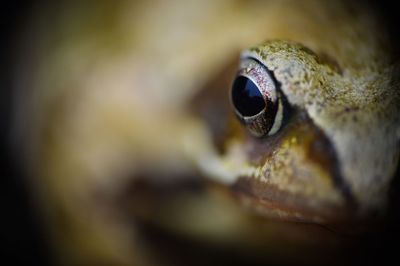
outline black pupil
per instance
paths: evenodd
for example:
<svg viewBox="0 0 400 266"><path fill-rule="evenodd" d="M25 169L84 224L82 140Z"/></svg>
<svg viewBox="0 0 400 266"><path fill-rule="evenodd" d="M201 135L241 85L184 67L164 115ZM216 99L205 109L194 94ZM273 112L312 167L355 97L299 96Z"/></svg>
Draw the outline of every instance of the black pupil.
<svg viewBox="0 0 400 266"><path fill-rule="evenodd" d="M261 93L257 87L250 79L243 76L238 76L234 82L232 89L232 97L233 103L235 107L239 112L243 116L253 116L259 113L264 109L266 105Z"/></svg>

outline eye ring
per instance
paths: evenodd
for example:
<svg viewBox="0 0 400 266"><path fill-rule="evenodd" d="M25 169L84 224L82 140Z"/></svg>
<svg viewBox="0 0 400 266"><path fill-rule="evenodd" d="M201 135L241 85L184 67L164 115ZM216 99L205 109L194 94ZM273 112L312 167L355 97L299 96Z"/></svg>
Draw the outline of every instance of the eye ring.
<svg viewBox="0 0 400 266"><path fill-rule="evenodd" d="M269 71L257 60L250 58L243 58L241 62L240 68L233 83L231 91L231 103L238 118L254 136L261 137L267 135L271 135L277 132L281 126L283 115L283 106L280 93L277 89L277 85Z"/></svg>

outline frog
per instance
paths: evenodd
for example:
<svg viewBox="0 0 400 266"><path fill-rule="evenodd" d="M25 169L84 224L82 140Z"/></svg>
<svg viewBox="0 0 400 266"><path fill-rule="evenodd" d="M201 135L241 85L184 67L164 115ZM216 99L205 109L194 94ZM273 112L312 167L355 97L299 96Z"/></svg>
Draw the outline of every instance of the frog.
<svg viewBox="0 0 400 266"><path fill-rule="evenodd" d="M341 233L354 233L363 222L382 216L385 211L388 193L399 159L399 117L398 66L393 58L388 34L372 9L361 3L310 1L222 2L204 1L139 4L135 2L112 5L104 1L93 6L83 3L63 3L56 16L48 18L49 10L38 8L20 41L18 75L25 78L16 80L19 91L15 117L15 139L33 191L40 206L59 263L73 264L156 265L171 254L190 245L180 245L175 251L173 243L203 243L186 251L196 258L203 258L201 250L226 250L233 247L246 263L255 259L312 263L317 249L322 260L329 251L349 247L342 243ZM185 24L175 18L176 14L193 14ZM244 92L251 91L260 101L255 105ZM167 244L157 248L159 239L168 239ZM163 23L155 23L155 18L162 18ZM154 237L154 231L162 237Z"/></svg>
<svg viewBox="0 0 400 266"><path fill-rule="evenodd" d="M299 130L309 123L320 129L309 132L304 128L304 134L313 134L312 141L308 142L306 137L301 137L301 133L287 135L285 140L276 140L273 135L279 135L277 131L249 146L250 161L254 160L252 173L245 177L248 189L261 196L264 192L258 187L269 186L275 187L280 191L288 189L294 193L301 191L309 194L303 197L315 200L311 205L317 206L319 199L327 204L340 205L345 201L357 204L360 213L383 208L390 178L395 174L398 159L397 138L398 127L397 116L398 96L394 85L388 85L385 89L380 81L378 87L371 86L362 78L357 82L350 69L345 73L335 65L325 62L306 47L292 42L276 41L262 44L243 52L242 56L243 60L254 60L249 63L242 63L246 73L257 72L258 64L275 75L276 84L270 83L267 87L279 86L282 91L279 97L286 97L287 104L306 111L306 116L300 115L301 122L296 126ZM265 107L276 118L272 121L249 122L241 119L254 135L259 136L267 131L276 131L282 126L283 114L279 114L283 104L279 102L278 111ZM266 72L251 75L250 80L262 80L261 84L269 84L261 77L270 75ZM378 99L391 99L379 105L394 115L385 115L383 109L378 111L376 106ZM246 96L240 94L233 105L241 107L239 101L246 101ZM377 111L375 122L380 124L374 125L371 120L371 108ZM273 128L263 130L253 123L269 124ZM386 81L390 83L390 76L393 70L391 67L382 71L387 73ZM314 166L308 165L307 156L316 159L318 163ZM381 152L367 143L380 143ZM339 188L341 196L330 190L334 187ZM254 99L240 110L254 105ZM313 171L319 180L313 185ZM297 150L299 142L306 146L301 148L302 152ZM337 208L334 212L336 217L340 216ZM368 72L363 77L374 75ZM288 195L282 196L291 202ZM380 74L380 78L384 79L385 74ZM343 121L353 121L350 125ZM359 99L354 93L358 90ZM336 165L323 165L328 162ZM272 156L267 155L270 148ZM390 136L383 132L392 132ZM332 173L323 173L324 169ZM274 104L268 101L267 106ZM267 117L271 114L264 114L263 117ZM362 68L369 69L365 64ZM372 102L365 101L368 97ZM323 164L322 170L318 164ZM296 183L305 181L302 185ZM301 159L296 156L305 156ZM325 210L330 209L324 205ZM268 202L268 196L264 199ZM358 74L363 70L359 69ZM287 123L297 123L292 121ZM294 179L289 178L293 175Z"/></svg>

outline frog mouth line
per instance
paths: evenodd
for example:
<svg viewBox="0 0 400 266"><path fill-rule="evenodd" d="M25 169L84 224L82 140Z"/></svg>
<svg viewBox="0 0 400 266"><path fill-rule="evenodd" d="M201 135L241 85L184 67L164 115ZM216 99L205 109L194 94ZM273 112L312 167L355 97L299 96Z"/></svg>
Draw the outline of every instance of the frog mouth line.
<svg viewBox="0 0 400 266"><path fill-rule="evenodd" d="M275 187L264 184L260 181L254 180L254 178L242 177L233 186L233 191L243 205L247 208L252 210L256 213L269 218L283 221L294 222L310 223L323 225L339 223L344 221L349 218L349 214L347 208L341 208L337 206L329 205L312 206L312 202L303 196L296 195L292 195L285 191L281 191Z"/></svg>
<svg viewBox="0 0 400 266"><path fill-rule="evenodd" d="M161 239L167 240L163 246L163 250L169 250L170 246L174 244L176 240L185 240L185 246L200 243L205 247L213 249L224 246L228 246L230 256L236 255L231 253L231 248L235 246L246 252L257 250L262 254L273 254L281 248L289 248L293 246L291 252L295 255L320 256L320 252L329 252L338 248L338 244L352 244L355 238L350 238L314 221L307 223L303 221L281 221L276 219L260 217L240 206L231 190L227 187L212 181L202 182L201 178L197 180L183 178L179 183L165 184L153 183L145 178L135 182L118 204L139 230L140 237L153 244ZM196 203L188 206L187 202ZM317 249L319 254L314 254Z"/></svg>

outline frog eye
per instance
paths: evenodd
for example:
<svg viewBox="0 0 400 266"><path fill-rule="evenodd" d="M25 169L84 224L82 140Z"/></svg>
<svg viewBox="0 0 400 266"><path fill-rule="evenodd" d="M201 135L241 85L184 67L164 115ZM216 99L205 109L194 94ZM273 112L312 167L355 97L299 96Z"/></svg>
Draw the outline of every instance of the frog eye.
<svg viewBox="0 0 400 266"><path fill-rule="evenodd" d="M231 91L231 102L234 108L236 114L239 119L254 136L261 137L267 135L271 135L277 132L280 128L282 124L283 114L283 106L281 94L277 89L277 85L272 74L260 63L254 59L250 58L242 59L240 68L233 83Z"/></svg>

